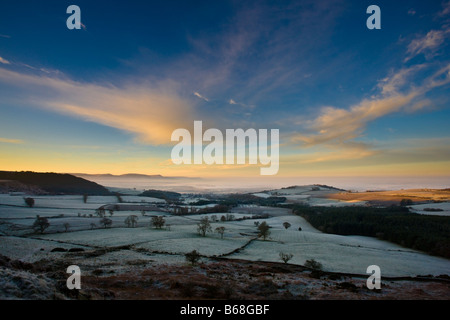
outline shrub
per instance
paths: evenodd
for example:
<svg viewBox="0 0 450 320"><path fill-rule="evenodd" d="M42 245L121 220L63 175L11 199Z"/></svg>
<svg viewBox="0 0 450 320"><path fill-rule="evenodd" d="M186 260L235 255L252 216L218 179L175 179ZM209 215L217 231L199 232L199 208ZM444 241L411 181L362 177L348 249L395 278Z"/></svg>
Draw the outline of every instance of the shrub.
<svg viewBox="0 0 450 320"><path fill-rule="evenodd" d="M45 217L40 217L38 214L32 226L32 227L35 231L39 231L40 233L44 233L45 229L47 229L50 225L47 218Z"/></svg>
<svg viewBox="0 0 450 320"><path fill-rule="evenodd" d="M290 260L292 259L293 255L294 254L280 252L279 255L281 260L285 263L286 263Z"/></svg>
<svg viewBox="0 0 450 320"><path fill-rule="evenodd" d="M321 263L316 261L315 259L310 259L312 260L307 260L305 263L305 267L312 268L310 269L317 270L322 270L322 265Z"/></svg>
<svg viewBox="0 0 450 320"><path fill-rule="evenodd" d="M284 222L283 225L285 228L285 229L289 229L287 228L291 227L291 224L288 222Z"/></svg>
<svg viewBox="0 0 450 320"><path fill-rule="evenodd" d="M30 207L30 208L34 206L35 202L35 200L33 198L29 197L27 198L24 199L24 200L28 207Z"/></svg>

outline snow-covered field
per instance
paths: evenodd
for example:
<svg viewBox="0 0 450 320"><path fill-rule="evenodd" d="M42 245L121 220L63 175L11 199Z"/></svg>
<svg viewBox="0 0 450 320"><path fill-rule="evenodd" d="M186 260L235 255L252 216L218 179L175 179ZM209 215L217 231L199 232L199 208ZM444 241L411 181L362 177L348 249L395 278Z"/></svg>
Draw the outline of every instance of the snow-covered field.
<svg viewBox="0 0 450 320"><path fill-rule="evenodd" d="M23 197L19 196L0 195L0 253L12 258L30 262L57 257L61 257L62 253L49 252L56 247L68 249L75 247L91 250L129 245L133 247L102 255L101 262L120 267L128 261L143 260L163 260L169 263L184 263L184 254L195 249L202 255L208 257L219 256L256 261L280 261L279 252L289 253L293 256L289 263L304 265L306 260L313 259L321 263L325 271L330 271L365 274L368 266L374 264L380 266L382 275L391 276L438 275L445 274L450 275L450 260L429 255L370 237L325 234L315 229L301 217L293 215L289 209L249 206L233 209L234 221L220 221L223 213L200 215L176 216L160 212L148 212L143 217L139 211L115 211L110 219L114 222L110 228L101 227L93 211L101 205L117 203L117 197L89 197L85 204L80 196L54 196L36 197L36 207L30 209L24 205ZM31 226L37 213L41 216L49 217L50 226L44 234L32 233ZM211 223L211 230L204 238L197 233L197 224L203 216L212 217L215 214L219 221ZM256 221L260 222L265 221L269 224L271 233L267 240L256 239ZM164 215L167 225L160 230L149 227L151 215ZM124 219L131 214L138 216L138 224L136 228L125 227ZM141 203L141 199L147 203L159 201L135 196L122 196L123 201ZM223 238L214 230L221 226L226 227ZM267 213L270 217L266 219L255 219L251 217ZM85 265L90 260L85 257L79 257ZM283 225L285 221L292 225L286 230ZM445 204L437 203L432 206L444 208ZM64 223L71 225L65 233Z"/></svg>
<svg viewBox="0 0 450 320"><path fill-rule="evenodd" d="M348 206L365 205L367 201L342 201L334 199L328 199L324 196L331 193L335 193L336 189L329 188L321 186L311 185L306 186L298 186L255 193L253 195L263 198L267 198L273 196L282 197L286 197L286 203L298 203L305 204L313 206Z"/></svg>
<svg viewBox="0 0 450 320"><path fill-rule="evenodd" d="M419 214L432 215L450 216L450 202L442 202L440 203L434 203L424 204L414 205L410 206L412 210L411 211ZM424 210L426 209L437 209L440 211Z"/></svg>

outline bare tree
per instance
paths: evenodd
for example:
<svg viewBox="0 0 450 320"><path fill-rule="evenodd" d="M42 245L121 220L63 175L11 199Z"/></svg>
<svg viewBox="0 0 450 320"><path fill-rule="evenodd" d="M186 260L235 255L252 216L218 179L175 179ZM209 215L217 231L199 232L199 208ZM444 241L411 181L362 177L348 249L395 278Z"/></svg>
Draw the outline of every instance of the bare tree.
<svg viewBox="0 0 450 320"><path fill-rule="evenodd" d="M138 217L135 215L130 215L125 219L125 223L128 227L132 227L133 228L137 226Z"/></svg>
<svg viewBox="0 0 450 320"><path fill-rule="evenodd" d="M290 260L292 259L293 255L294 254L280 252L279 255L281 260L285 263L286 263Z"/></svg>
<svg viewBox="0 0 450 320"><path fill-rule="evenodd" d="M227 213L226 216L226 220L229 221L233 221L235 218L236 217L232 214Z"/></svg>
<svg viewBox="0 0 450 320"><path fill-rule="evenodd" d="M104 226L104 228L110 227L112 224L112 220L105 217L103 218L98 222Z"/></svg>
<svg viewBox="0 0 450 320"><path fill-rule="evenodd" d="M105 216L105 209L102 207L99 208L95 210L96 215L102 218Z"/></svg>
<svg viewBox="0 0 450 320"><path fill-rule="evenodd" d="M70 226L71 225L67 222L63 224L64 228L65 228L65 232L67 232L69 230Z"/></svg>
<svg viewBox="0 0 450 320"><path fill-rule="evenodd" d="M217 232L221 235L221 239L223 239L223 236L225 231L225 227L221 226L222 227L218 227L214 230Z"/></svg>
<svg viewBox="0 0 450 320"><path fill-rule="evenodd" d="M206 216L207 217L203 217L197 225L197 232L204 237L206 236L206 232L211 232L211 226L208 217Z"/></svg>

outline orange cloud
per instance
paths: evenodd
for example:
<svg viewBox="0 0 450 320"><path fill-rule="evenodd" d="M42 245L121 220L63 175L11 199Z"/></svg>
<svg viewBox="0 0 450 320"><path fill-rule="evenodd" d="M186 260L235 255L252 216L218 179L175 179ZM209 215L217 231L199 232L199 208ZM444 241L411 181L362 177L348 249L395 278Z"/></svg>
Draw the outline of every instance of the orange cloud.
<svg viewBox="0 0 450 320"><path fill-rule="evenodd" d="M401 70L392 76L382 80L379 86L381 90L381 96L368 99L364 99L359 103L347 109L328 107L323 108L320 115L313 120L307 122L309 129L316 133L308 134L294 134L290 139L295 143L300 142L310 146L320 144L346 143L360 136L368 123L379 118L394 112L403 111L409 112L418 110L430 105L431 101L421 96L434 88L442 86L450 83L450 64L439 70L434 74L424 80L422 85L418 87L414 87L406 93L400 93L400 88L406 83L406 79L412 72L422 68L422 66Z"/></svg>
<svg viewBox="0 0 450 320"><path fill-rule="evenodd" d="M0 143L5 143L16 144L20 144L24 143L24 141L19 139L12 139L4 138L0 137Z"/></svg>
<svg viewBox="0 0 450 320"><path fill-rule="evenodd" d="M1 57L0 58L0 63L5 64L9 64L11 63L7 60Z"/></svg>
<svg viewBox="0 0 450 320"><path fill-rule="evenodd" d="M170 139L172 131L177 128L191 126L195 117L193 106L187 101L176 94L170 83L165 83L159 86L151 86L146 83L138 85L129 85L122 88L78 82L68 79L19 73L0 68L0 82L5 82L27 88L23 92L32 103L48 109L112 127L129 132L136 135L138 141L155 145L171 143Z"/></svg>

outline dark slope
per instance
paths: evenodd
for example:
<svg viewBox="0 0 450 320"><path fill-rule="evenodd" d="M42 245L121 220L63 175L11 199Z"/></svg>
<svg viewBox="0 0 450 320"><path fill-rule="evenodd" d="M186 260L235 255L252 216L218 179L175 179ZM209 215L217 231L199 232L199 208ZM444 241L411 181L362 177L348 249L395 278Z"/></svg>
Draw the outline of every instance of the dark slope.
<svg viewBox="0 0 450 320"><path fill-rule="evenodd" d="M76 194L99 195L111 195L110 191L104 187L94 182L68 174L48 173L41 173L25 171L20 172L0 171L0 180L6 180L17 181L25 185L37 187L51 194Z"/></svg>

